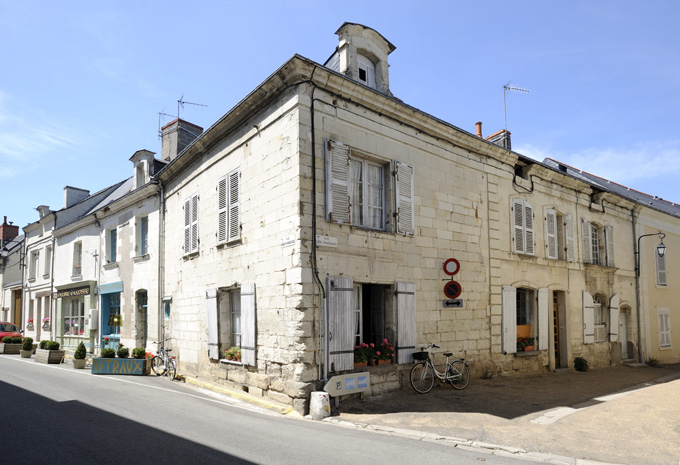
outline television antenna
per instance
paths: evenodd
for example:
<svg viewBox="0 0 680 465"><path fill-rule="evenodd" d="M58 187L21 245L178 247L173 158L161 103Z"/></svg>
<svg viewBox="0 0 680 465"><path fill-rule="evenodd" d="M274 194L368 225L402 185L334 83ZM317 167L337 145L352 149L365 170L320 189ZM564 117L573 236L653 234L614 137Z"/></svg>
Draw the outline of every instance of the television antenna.
<svg viewBox="0 0 680 465"><path fill-rule="evenodd" d="M165 109L162 110L162 111L158 113L159 117L158 126L158 136L159 140L161 139L162 135L161 126L162 118L163 116L167 116L173 118L178 118L177 116L165 113Z"/></svg>
<svg viewBox="0 0 680 465"><path fill-rule="evenodd" d="M511 81L510 81L505 85L503 86L504 100L504 112L505 130L507 133L507 124L506 101L506 93L509 91L515 91L527 93L531 92L530 90L517 87L513 86L510 86Z"/></svg>
<svg viewBox="0 0 680 465"><path fill-rule="evenodd" d="M178 106L177 117L179 120L180 116L180 107L183 108L185 104L188 104L198 106L206 107L209 105L206 105L198 103L184 101L183 96L183 94L178 101Z"/></svg>

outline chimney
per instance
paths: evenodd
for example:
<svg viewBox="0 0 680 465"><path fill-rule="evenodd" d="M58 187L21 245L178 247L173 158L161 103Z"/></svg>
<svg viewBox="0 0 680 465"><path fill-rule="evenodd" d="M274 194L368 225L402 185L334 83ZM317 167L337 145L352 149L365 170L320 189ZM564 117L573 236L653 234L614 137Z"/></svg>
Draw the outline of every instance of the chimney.
<svg viewBox="0 0 680 465"><path fill-rule="evenodd" d="M476 136L480 138L483 138L482 133L482 122L477 122L476 125Z"/></svg>
<svg viewBox="0 0 680 465"><path fill-rule="evenodd" d="M38 206L36 209L39 213L39 215L40 219L41 219L49 214L51 211L49 207L50 206L40 205L42 206Z"/></svg>
<svg viewBox="0 0 680 465"><path fill-rule="evenodd" d="M172 160L203 133L203 128L180 119L176 119L161 128L162 140L161 159L168 162Z"/></svg>
<svg viewBox="0 0 680 465"><path fill-rule="evenodd" d="M511 151L511 133L506 130L501 130L485 138L485 140L501 147L507 150Z"/></svg>
<svg viewBox="0 0 680 465"><path fill-rule="evenodd" d="M90 196L89 190L87 190L69 186L64 186L64 208L68 208L74 205L84 199Z"/></svg>
<svg viewBox="0 0 680 465"><path fill-rule="evenodd" d="M0 225L0 243L4 244L12 240L18 236L19 232L19 227L12 225L12 223L7 224L7 216L4 216L4 221L2 225Z"/></svg>

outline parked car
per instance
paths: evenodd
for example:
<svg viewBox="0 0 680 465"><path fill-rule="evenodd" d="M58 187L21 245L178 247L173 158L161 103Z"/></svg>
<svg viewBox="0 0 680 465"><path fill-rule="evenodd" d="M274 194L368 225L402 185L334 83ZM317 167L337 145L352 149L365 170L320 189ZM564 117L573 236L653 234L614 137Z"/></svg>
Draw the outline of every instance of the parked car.
<svg viewBox="0 0 680 465"><path fill-rule="evenodd" d="M22 337L21 331L15 324L8 322L0 322L0 342L3 337L7 336L14 337Z"/></svg>

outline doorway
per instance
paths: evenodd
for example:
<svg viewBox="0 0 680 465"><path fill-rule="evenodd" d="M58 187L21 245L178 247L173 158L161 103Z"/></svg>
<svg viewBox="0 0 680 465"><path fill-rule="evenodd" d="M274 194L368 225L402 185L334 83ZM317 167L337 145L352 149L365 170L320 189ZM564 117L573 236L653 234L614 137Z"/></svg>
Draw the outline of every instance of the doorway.
<svg viewBox="0 0 680 465"><path fill-rule="evenodd" d="M621 312L619 316L619 334L621 349L621 356L622 360L629 359L628 347L627 328L627 321L625 312Z"/></svg>

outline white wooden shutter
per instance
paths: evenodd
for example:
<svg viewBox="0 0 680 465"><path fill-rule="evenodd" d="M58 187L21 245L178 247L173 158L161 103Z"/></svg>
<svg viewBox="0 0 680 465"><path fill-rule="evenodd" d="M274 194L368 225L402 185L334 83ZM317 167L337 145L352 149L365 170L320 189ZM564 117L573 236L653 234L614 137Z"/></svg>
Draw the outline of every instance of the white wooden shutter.
<svg viewBox="0 0 680 465"><path fill-rule="evenodd" d="M656 272L656 279L657 285L666 286L667 284L666 256L660 256L655 250Z"/></svg>
<svg viewBox="0 0 680 465"><path fill-rule="evenodd" d="M256 362L256 296L254 283L242 283L241 288L241 362L246 365L254 366Z"/></svg>
<svg viewBox="0 0 680 465"><path fill-rule="evenodd" d="M535 254L534 233L534 226L533 219L534 221L533 209L532 205L525 201L524 204L524 221L525 243L525 253L531 255Z"/></svg>
<svg viewBox="0 0 680 465"><path fill-rule="evenodd" d="M546 244L547 254L547 258L552 259L559 259L557 224L557 216L555 210L547 210L545 218Z"/></svg>
<svg viewBox="0 0 680 465"><path fill-rule="evenodd" d="M618 338L620 308L619 310L620 298L619 294L614 294L610 299L609 307L610 313L609 331L610 341L613 342L617 342Z"/></svg>
<svg viewBox="0 0 680 465"><path fill-rule="evenodd" d="M582 219L582 228L583 250L583 262L589 265L592 261L592 246L591 227L590 222Z"/></svg>
<svg viewBox="0 0 680 465"><path fill-rule="evenodd" d="M571 262L575 261L575 251L574 228L574 223L573 216L569 214L564 214L564 231L565 239L566 259Z"/></svg>
<svg viewBox="0 0 680 465"><path fill-rule="evenodd" d="M509 286L502 286L502 351L504 354L517 353L517 323L516 300L516 288Z"/></svg>
<svg viewBox="0 0 680 465"><path fill-rule="evenodd" d="M328 355L329 371L335 372L352 369L354 365L353 330L353 283L352 278L336 277L327 277L327 309L328 319L327 330L329 357Z"/></svg>
<svg viewBox="0 0 680 465"><path fill-rule="evenodd" d="M228 240L231 241L239 239L241 230L240 225L240 170L235 170L228 175L228 220L229 224L228 235Z"/></svg>
<svg viewBox="0 0 680 465"><path fill-rule="evenodd" d="M191 251L191 197L184 202L184 254L189 254Z"/></svg>
<svg viewBox="0 0 680 465"><path fill-rule="evenodd" d="M326 140L325 146L326 170L326 217L328 222L345 223L350 223L349 176L350 147L336 141Z"/></svg>
<svg viewBox="0 0 680 465"><path fill-rule="evenodd" d="M582 292L583 298L583 318L584 340L584 344L590 344L594 343L594 320L593 297L588 292L584 291Z"/></svg>
<svg viewBox="0 0 680 465"><path fill-rule="evenodd" d="M206 289L206 316L207 338L207 343L208 355L211 360L216 360L220 359L218 321L217 302L217 293L216 289Z"/></svg>
<svg viewBox="0 0 680 465"><path fill-rule="evenodd" d="M668 308L658 308L657 311L658 318L659 344L660 348L666 348L671 347L671 340L670 317L670 313Z"/></svg>
<svg viewBox="0 0 680 465"><path fill-rule="evenodd" d="M615 267L614 254L614 243L613 226L607 226L604 228L605 236L605 241L607 257L606 258L606 262L608 267Z"/></svg>
<svg viewBox="0 0 680 465"><path fill-rule="evenodd" d="M513 199L512 209L513 223L514 223L513 230L513 251L517 253L525 253L524 224L524 207L522 199Z"/></svg>
<svg viewBox="0 0 680 465"><path fill-rule="evenodd" d="M397 232L403 234L414 235L414 172L413 167L396 160L394 172L396 193L395 191L397 222Z"/></svg>
<svg viewBox="0 0 680 465"><path fill-rule="evenodd" d="M217 189L218 211L218 234L217 243L224 243L227 239L227 233L228 211L227 204L228 206L227 178L225 177L218 181Z"/></svg>
<svg viewBox="0 0 680 465"><path fill-rule="evenodd" d="M550 308L549 289L547 288L538 289L538 350L546 350L549 348L550 336L549 338L550 311L549 306Z"/></svg>
<svg viewBox="0 0 680 465"><path fill-rule="evenodd" d="M199 241L198 238L198 195L194 195L191 199L191 252L194 252L198 250Z"/></svg>
<svg viewBox="0 0 680 465"><path fill-rule="evenodd" d="M397 306L397 363L410 363L412 360L412 355L416 350L417 337L416 330L416 295L415 297L416 286L414 283L400 282L396 282Z"/></svg>

